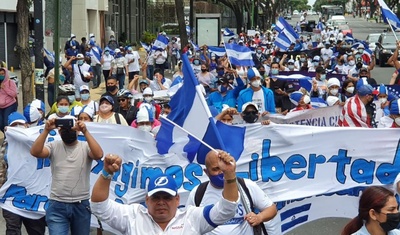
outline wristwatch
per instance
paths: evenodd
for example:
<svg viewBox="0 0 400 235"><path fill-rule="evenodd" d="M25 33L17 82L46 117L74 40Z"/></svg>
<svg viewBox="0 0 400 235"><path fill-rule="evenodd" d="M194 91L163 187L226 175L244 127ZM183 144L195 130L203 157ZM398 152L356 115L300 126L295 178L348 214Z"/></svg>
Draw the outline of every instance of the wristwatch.
<svg viewBox="0 0 400 235"><path fill-rule="evenodd" d="M108 180L112 179L113 175L113 174L108 173L104 168L101 173L101 175L104 179L108 179Z"/></svg>

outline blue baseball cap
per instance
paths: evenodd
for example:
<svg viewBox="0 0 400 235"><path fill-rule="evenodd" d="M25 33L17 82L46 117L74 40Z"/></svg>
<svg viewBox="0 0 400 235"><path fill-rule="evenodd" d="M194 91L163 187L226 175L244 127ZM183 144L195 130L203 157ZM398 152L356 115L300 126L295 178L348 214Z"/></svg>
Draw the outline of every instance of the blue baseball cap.
<svg viewBox="0 0 400 235"><path fill-rule="evenodd" d="M26 118L20 113L18 112L15 112L11 113L8 117L8 125L10 126L14 124L15 123L22 123L26 124L27 122Z"/></svg>
<svg viewBox="0 0 400 235"><path fill-rule="evenodd" d="M172 196L176 196L177 194L178 188L174 179L172 176L165 174L161 174L159 175L154 177L150 179L148 186L148 191L147 196L151 196L158 192L165 192L171 195Z"/></svg>
<svg viewBox="0 0 400 235"><path fill-rule="evenodd" d="M373 95L378 95L379 93L378 91L374 89L371 85L367 84L369 85L364 85L360 86L360 89L359 87L357 91L359 95L360 96L364 96L372 94Z"/></svg>

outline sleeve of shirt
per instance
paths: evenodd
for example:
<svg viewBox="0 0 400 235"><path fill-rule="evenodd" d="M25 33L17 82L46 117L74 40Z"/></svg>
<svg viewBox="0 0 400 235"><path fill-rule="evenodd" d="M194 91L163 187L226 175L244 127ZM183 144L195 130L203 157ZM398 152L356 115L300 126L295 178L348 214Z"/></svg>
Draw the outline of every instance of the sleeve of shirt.
<svg viewBox="0 0 400 235"><path fill-rule="evenodd" d="M275 107L275 99L273 95L273 93L270 89L268 93L269 94L265 94L265 102L264 100L266 107L266 111L268 111L270 113L274 113L276 112ZM266 89L268 89L267 87Z"/></svg>
<svg viewBox="0 0 400 235"><path fill-rule="evenodd" d="M167 89L169 89L171 84L172 84L171 80L166 78L164 84L163 82L163 86Z"/></svg>
<svg viewBox="0 0 400 235"><path fill-rule="evenodd" d="M45 143L44 147L48 149L49 153L48 157L50 158L54 147L54 142L48 142L46 143Z"/></svg>
<svg viewBox="0 0 400 235"><path fill-rule="evenodd" d="M135 217L136 214L140 205L138 204L132 204L128 205L120 204L114 201L108 199L102 202L91 202L91 209L94 214L103 222L104 222L113 228L117 230L123 234L127 231L129 224L134 223Z"/></svg>

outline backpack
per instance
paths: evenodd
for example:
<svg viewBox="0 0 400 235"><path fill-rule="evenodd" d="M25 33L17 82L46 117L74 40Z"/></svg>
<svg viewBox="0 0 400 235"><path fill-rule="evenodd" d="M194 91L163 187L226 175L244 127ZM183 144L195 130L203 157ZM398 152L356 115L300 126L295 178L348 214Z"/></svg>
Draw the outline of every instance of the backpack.
<svg viewBox="0 0 400 235"><path fill-rule="evenodd" d="M199 207L203 197L204 197L205 191L209 183L209 181L200 184L197 189L195 193L194 201L196 207ZM240 185L244 191L250 203L250 208L253 213L254 211L254 206L252 198L243 178L238 177L237 180ZM254 235L260 235L265 234L263 235L268 235L264 223L260 223L259 225L253 227Z"/></svg>

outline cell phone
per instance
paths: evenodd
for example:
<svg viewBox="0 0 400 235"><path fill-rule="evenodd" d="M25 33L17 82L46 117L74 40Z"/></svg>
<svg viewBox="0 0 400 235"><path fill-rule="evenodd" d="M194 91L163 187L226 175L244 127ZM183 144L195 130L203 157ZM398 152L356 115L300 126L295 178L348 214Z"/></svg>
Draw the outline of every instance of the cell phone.
<svg viewBox="0 0 400 235"><path fill-rule="evenodd" d="M75 120L73 119L56 119L55 122L56 127L64 128L69 129L71 129L75 124Z"/></svg>

